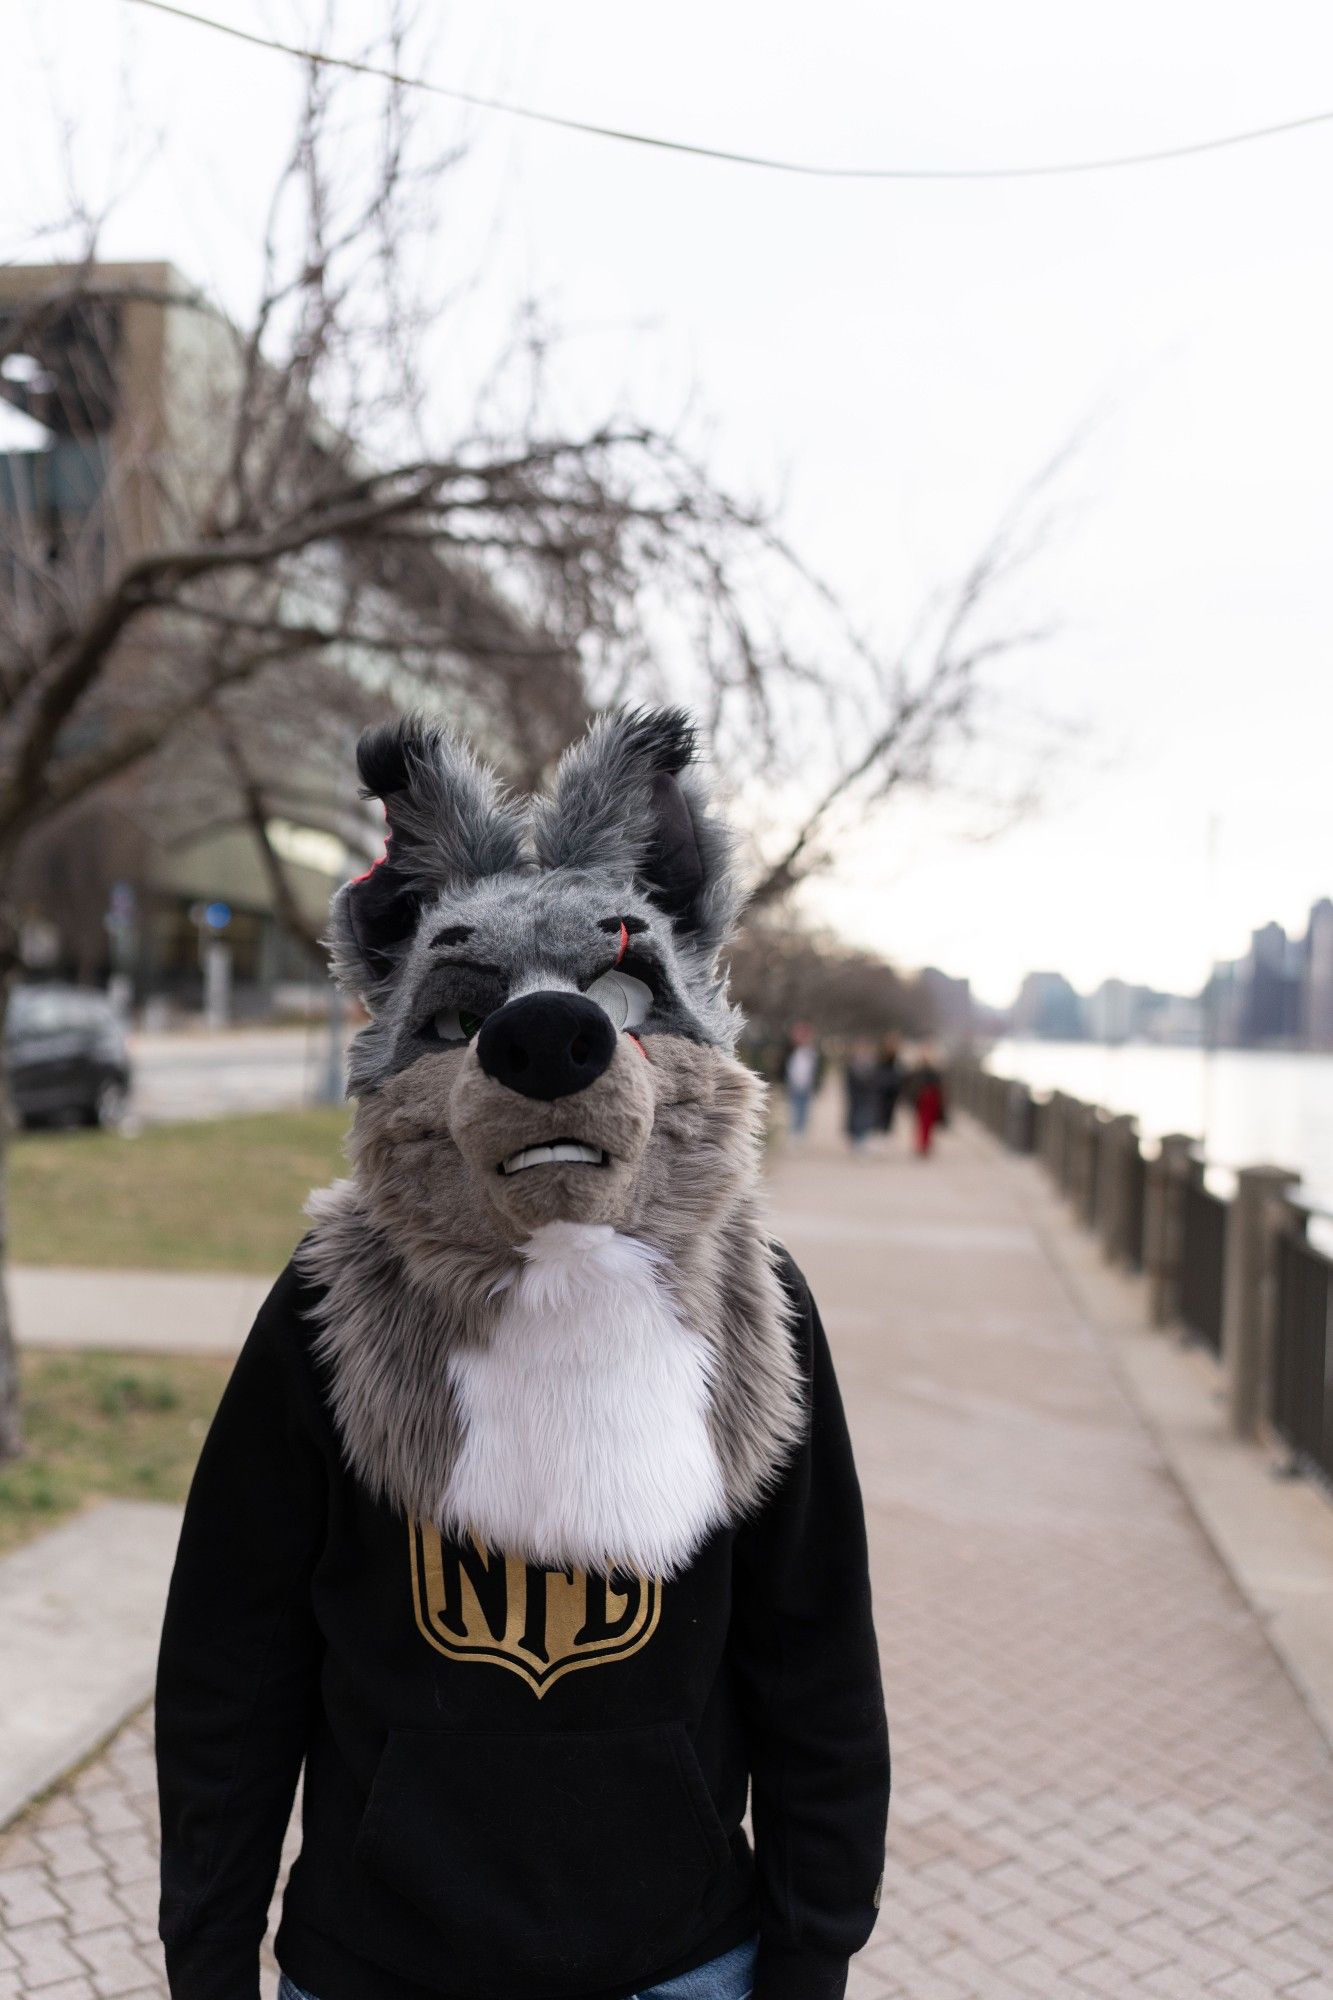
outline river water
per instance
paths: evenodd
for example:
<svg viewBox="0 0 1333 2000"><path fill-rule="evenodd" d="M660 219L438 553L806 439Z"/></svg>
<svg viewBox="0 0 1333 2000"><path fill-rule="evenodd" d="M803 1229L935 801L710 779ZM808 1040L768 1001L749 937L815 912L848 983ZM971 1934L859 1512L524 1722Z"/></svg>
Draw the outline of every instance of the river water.
<svg viewBox="0 0 1333 2000"><path fill-rule="evenodd" d="M1210 1166L1229 1170L1251 1164L1274 1164L1302 1175L1306 1199L1333 1210L1333 1055L1230 1050L1216 1051L1131 1044L1117 1046L1009 1039L996 1044L985 1065L999 1075L1019 1078L1039 1089L1060 1089L1112 1112L1134 1114L1146 1139L1177 1131L1199 1139Z"/></svg>

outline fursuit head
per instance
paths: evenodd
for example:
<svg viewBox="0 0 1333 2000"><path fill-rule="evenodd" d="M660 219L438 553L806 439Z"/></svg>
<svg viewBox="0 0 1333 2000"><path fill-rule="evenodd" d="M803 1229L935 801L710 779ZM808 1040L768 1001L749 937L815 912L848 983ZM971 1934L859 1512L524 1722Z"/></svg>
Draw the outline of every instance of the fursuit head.
<svg viewBox="0 0 1333 2000"><path fill-rule="evenodd" d="M515 801L447 731L416 718L366 733L357 752L365 794L382 800L388 826L385 858L334 898L334 969L370 1015L351 1050L351 1176L314 1196L300 1262L319 1287L317 1351L328 1372L333 1412L351 1469L383 1500L449 1533L548 1567L667 1576L685 1566L711 1533L755 1511L800 1437L804 1402L787 1301L760 1213L763 1086L733 1053L740 1023L719 962L739 905L729 834L710 805L686 716L671 710L603 716L561 759L548 795Z"/></svg>

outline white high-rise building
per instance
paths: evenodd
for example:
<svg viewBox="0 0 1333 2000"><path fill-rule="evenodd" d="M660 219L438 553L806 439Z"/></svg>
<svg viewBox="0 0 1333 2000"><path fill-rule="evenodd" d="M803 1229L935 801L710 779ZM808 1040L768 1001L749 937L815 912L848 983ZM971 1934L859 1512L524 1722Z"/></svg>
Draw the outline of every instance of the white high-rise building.
<svg viewBox="0 0 1333 2000"><path fill-rule="evenodd" d="M1333 900L1324 897L1311 908L1306 943L1304 1032L1307 1045L1312 1049L1333 1050Z"/></svg>

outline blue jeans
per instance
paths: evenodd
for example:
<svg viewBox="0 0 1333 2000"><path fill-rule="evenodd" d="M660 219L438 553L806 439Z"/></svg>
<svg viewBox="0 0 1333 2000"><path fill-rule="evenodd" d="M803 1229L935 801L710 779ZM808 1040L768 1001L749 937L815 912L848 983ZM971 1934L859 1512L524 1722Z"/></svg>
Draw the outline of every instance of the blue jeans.
<svg viewBox="0 0 1333 2000"><path fill-rule="evenodd" d="M704 1965L634 1996L634 2000L750 2000L757 1949L757 1940L742 1944ZM283 1975L278 1988L278 2000L315 2000Z"/></svg>

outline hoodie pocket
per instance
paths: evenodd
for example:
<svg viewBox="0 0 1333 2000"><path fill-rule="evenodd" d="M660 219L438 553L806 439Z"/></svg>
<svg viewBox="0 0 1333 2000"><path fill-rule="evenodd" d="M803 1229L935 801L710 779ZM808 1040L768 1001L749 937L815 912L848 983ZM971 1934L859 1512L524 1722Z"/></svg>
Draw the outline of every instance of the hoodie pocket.
<svg viewBox="0 0 1333 2000"><path fill-rule="evenodd" d="M425 1915L438 1941L430 1971L448 1990L475 1992L479 2000L510 2000L520 1983L553 1994L614 1984L668 1955L677 1936L688 1946L690 1922L708 1890L732 1864L728 1843L684 1726L671 1724L613 1730L514 1735L404 1731L391 1733L380 1761L354 1852L357 1863Z"/></svg>

